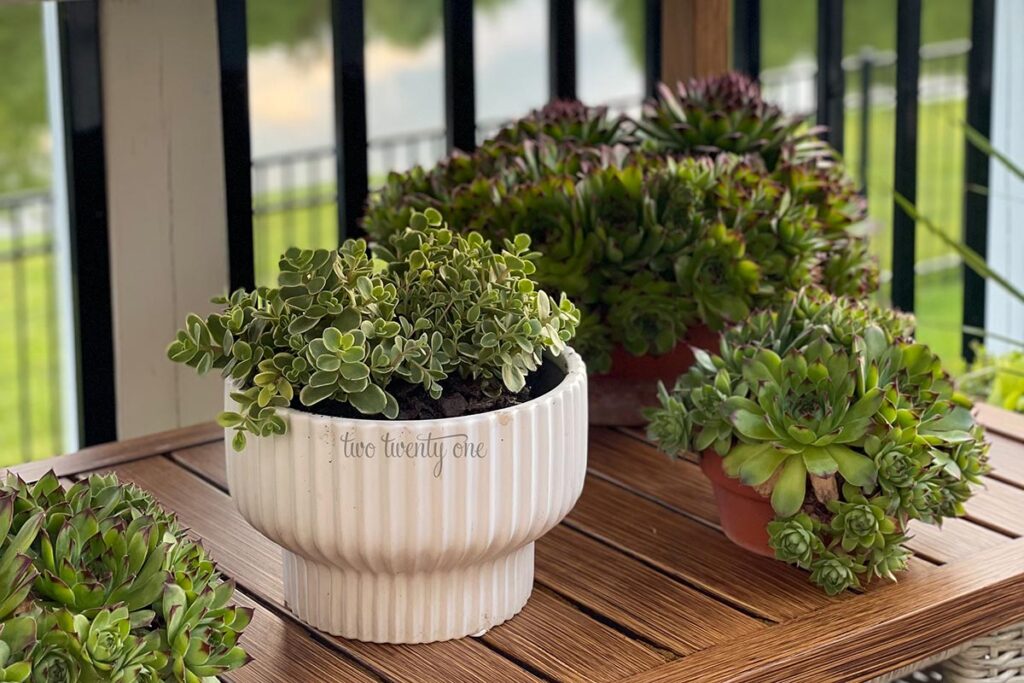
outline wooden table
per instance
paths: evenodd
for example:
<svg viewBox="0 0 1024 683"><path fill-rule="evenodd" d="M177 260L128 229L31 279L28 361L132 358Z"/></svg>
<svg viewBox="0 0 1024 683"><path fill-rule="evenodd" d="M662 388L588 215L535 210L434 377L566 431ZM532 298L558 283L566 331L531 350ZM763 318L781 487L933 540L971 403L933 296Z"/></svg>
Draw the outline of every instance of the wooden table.
<svg viewBox="0 0 1024 683"><path fill-rule="evenodd" d="M15 468L24 478L36 478L52 467L60 477L75 479L91 471L111 470L149 490L203 541L224 572L237 580L239 601L256 606L256 616L243 641L255 661L226 680L284 683L303 681L612 681L862 681L919 661L1024 618L1024 504L1024 417L981 405L978 416L989 427L993 473L969 505L967 518L948 521L941 531L924 525L914 528L912 569L896 584L876 584L865 591L829 598L809 584L803 572L736 548L721 534L709 485L693 461L669 461L635 432L595 429L591 431L590 472L582 497L567 520L537 543L536 590L521 615L478 638L417 646L391 646L348 641L313 632L291 617L283 602L280 549L242 521L226 491L222 430L206 425L88 449L71 455Z"/></svg>

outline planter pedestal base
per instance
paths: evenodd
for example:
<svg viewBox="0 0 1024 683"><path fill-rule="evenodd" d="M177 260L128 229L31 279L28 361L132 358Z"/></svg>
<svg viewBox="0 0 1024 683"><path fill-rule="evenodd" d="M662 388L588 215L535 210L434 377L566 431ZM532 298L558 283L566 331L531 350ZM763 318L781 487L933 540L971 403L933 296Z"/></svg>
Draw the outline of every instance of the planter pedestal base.
<svg viewBox="0 0 1024 683"><path fill-rule="evenodd" d="M354 572L314 562L284 550L284 582L286 603L298 618L321 631L346 638L381 643L425 643L479 634L511 618L522 609L532 592L534 569L534 544L530 543L509 554L480 564L414 574L377 574Z"/></svg>

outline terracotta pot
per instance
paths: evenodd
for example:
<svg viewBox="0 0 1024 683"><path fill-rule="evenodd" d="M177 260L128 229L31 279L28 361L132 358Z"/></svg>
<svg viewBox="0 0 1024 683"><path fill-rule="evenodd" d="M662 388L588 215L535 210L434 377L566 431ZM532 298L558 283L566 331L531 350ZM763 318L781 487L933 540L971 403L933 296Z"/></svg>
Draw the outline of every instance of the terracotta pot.
<svg viewBox="0 0 1024 683"><path fill-rule="evenodd" d="M766 526L776 517L769 500L751 487L743 484L727 475L722 468L723 458L712 450L706 450L701 456L701 469L711 481L719 511L720 522L724 532L729 539L745 549L760 555L774 558L774 552L768 544L769 537Z"/></svg>
<svg viewBox="0 0 1024 683"><path fill-rule="evenodd" d="M690 327L685 338L669 353L658 356L633 356L620 346L612 351L612 369L609 373L592 375L589 379L590 424L606 426L636 426L647 424L641 413L644 408L657 405L657 381L661 381L671 388L677 377L687 371L694 362L693 347L713 351L718 348L719 334L702 325Z"/></svg>
<svg viewBox="0 0 1024 683"><path fill-rule="evenodd" d="M227 473L231 495L243 518L283 549L285 602L301 621L327 633L365 641L399 643L431 642L481 633L519 613L532 592L534 572L534 542L565 517L581 493L586 472L587 446L586 370L583 361L571 348L554 361L565 374L558 386L526 403L485 413L430 420L378 420L331 417L286 408L279 411L290 427L285 436L250 438L241 453L227 452ZM228 395L227 409L236 409Z"/></svg>

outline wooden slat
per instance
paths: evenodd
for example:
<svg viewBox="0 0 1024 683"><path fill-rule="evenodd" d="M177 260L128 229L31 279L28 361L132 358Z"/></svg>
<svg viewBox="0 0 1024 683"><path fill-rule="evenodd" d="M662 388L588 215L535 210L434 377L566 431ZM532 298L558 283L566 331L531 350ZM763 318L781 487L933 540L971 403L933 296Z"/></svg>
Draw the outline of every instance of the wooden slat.
<svg viewBox="0 0 1024 683"><path fill-rule="evenodd" d="M588 457L588 468L611 480L655 498L693 516L717 526L719 520L717 507L708 481L696 463L681 458L673 459L658 450L653 446L617 431L597 428L591 430Z"/></svg>
<svg viewBox="0 0 1024 683"><path fill-rule="evenodd" d="M1015 487L986 476L985 487L977 489L975 494L966 504L967 518L979 523L1016 536L1024 535L1024 490Z"/></svg>
<svg viewBox="0 0 1024 683"><path fill-rule="evenodd" d="M725 599L770 619L778 620L798 615L827 603L831 600L809 585L805 574L775 561L754 556L735 546L720 534L696 522L667 512L664 508L643 500L612 485L589 477L580 502L570 517L572 524L623 547L670 573L701 587L722 595ZM186 453L176 452L175 457L208 474L213 481L223 482L223 461L212 446L204 450L193 449ZM602 528L601 520L614 520L613 528ZM638 541L639 548L630 547L630 541ZM643 518L650 522L644 530ZM615 507L631 508L616 512ZM607 499L610 509L600 501ZM710 554L710 559L702 557L702 553ZM757 585L763 579L767 586ZM797 596L790 600L791 591Z"/></svg>
<svg viewBox="0 0 1024 683"><path fill-rule="evenodd" d="M1012 537L989 529L961 518L951 518L944 520L941 527L916 521L912 522L910 528L911 539L907 544L912 550L933 561L940 563L946 563L969 557L988 548L1011 542Z"/></svg>
<svg viewBox="0 0 1024 683"><path fill-rule="evenodd" d="M763 623L660 573L644 564L565 526L558 526L538 542L536 574L539 581L580 604L607 617L639 636L679 654L692 652L761 627ZM226 486L223 445L209 444L173 453L174 458L222 486Z"/></svg>
<svg viewBox="0 0 1024 683"><path fill-rule="evenodd" d="M88 471L154 455L165 453L223 439L223 429L212 423L204 423L199 425L91 447L60 457L20 464L9 469L28 481L34 481L52 469L59 476L69 476Z"/></svg>
<svg viewBox="0 0 1024 683"><path fill-rule="evenodd" d="M227 495L166 458L151 458L117 467L115 471L122 477L150 490L160 501L178 514L181 521L200 536L226 574L233 577L250 592L284 609L280 549L248 525L240 516ZM527 672L475 640L467 639L433 644L429 646L382 647L334 638L336 645L361 662L396 679L410 681L533 680ZM559 637L557 632L536 631L533 635L538 641L552 641ZM534 654L530 651L518 652L509 650L509 654L525 661ZM594 629L602 628L598 622L591 622Z"/></svg>
<svg viewBox="0 0 1024 683"><path fill-rule="evenodd" d="M668 658L595 621L543 588L537 588L524 608L515 618L487 632L481 639L500 651L509 653L547 676L560 681L587 681L592 682L615 681L631 674L650 670L665 663Z"/></svg>
<svg viewBox="0 0 1024 683"><path fill-rule="evenodd" d="M739 638L744 634L765 627L765 623L731 608L565 525L559 525L537 543L536 574L538 581L650 641L680 654L687 654L717 643Z"/></svg>
<svg viewBox="0 0 1024 683"><path fill-rule="evenodd" d="M992 468L991 476L1019 487L1024 487L1024 443L990 431L986 436L991 445L989 453L989 461Z"/></svg>
<svg viewBox="0 0 1024 683"><path fill-rule="evenodd" d="M665 571L759 615L777 621L794 617L841 599L827 597L808 583L806 574L775 560L754 555L733 544L723 535L705 525L679 514L672 514L664 507L598 478L589 475L580 499L568 519L569 524L643 559Z"/></svg>
<svg viewBox="0 0 1024 683"><path fill-rule="evenodd" d="M981 403L975 406L974 411L977 421L985 427L988 432L996 432L1020 442L1024 442L1024 414L1016 413L993 405Z"/></svg>
<svg viewBox="0 0 1024 683"><path fill-rule="evenodd" d="M235 454L226 452L224 441L215 441L215 442L178 450L171 452L172 459L197 473L223 489L227 491L226 468L225 458Z"/></svg>
<svg viewBox="0 0 1024 683"><path fill-rule="evenodd" d="M592 430L588 467L603 477L654 498L673 508L717 526L719 517L711 485L697 464L684 459L671 459L651 445L626 434L610 430ZM961 519L946 520L942 528L921 524L914 524L914 536L908 543L909 548L936 562L945 562L967 556L1006 541L1011 538Z"/></svg>
<svg viewBox="0 0 1024 683"><path fill-rule="evenodd" d="M359 683L381 680L357 664L317 642L309 632L290 621L286 621L260 605L240 591L236 591L234 602L239 605L255 608L254 619L244 633L242 644L253 660L241 669L221 677L222 680L237 683L280 683L284 681L328 681L342 683Z"/></svg>
<svg viewBox="0 0 1024 683"><path fill-rule="evenodd" d="M905 590L900 583L855 599L856 610L838 604L746 637L740 642L724 643L627 680L633 683L659 683L728 681L732 683L774 681L791 683L854 682L868 680L1024 619L1024 539L1008 545L983 552L979 556L940 567L915 581L913 590Z"/></svg>
<svg viewBox="0 0 1024 683"><path fill-rule="evenodd" d="M398 682L423 683L436 683L440 681L456 683L493 683L497 681L516 683L537 683L541 680L472 639L413 645L396 645L358 642L324 636L325 641L352 653L357 659L372 666L389 680ZM308 679L295 679L302 682Z"/></svg>

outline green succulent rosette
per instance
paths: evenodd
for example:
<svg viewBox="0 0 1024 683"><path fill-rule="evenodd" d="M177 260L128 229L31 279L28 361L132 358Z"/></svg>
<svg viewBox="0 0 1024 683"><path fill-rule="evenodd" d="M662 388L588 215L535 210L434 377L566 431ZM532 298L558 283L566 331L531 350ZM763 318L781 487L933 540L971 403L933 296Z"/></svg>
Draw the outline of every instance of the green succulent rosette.
<svg viewBox="0 0 1024 683"><path fill-rule="evenodd" d="M0 523L7 531L0 559L0 575L7 587L4 611L0 615L0 681L29 681L33 683L199 683L242 666L249 659L237 642L253 614L250 609L228 605L235 586L221 577L201 546L189 539L183 528L146 493L136 487L119 483L115 477L94 475L65 490L52 472L31 485L10 474L0 484Z"/></svg>
<svg viewBox="0 0 1024 683"><path fill-rule="evenodd" d="M810 566L810 580L821 588L829 595L836 595L850 588L855 588L860 586L859 574L865 573L865 568L849 555L839 554L827 550L814 559Z"/></svg>
<svg viewBox="0 0 1024 683"><path fill-rule="evenodd" d="M730 476L768 496L776 517L768 526L769 544L779 559L810 571L810 579L832 595L876 576L890 579L907 567L906 530L913 519L932 524L964 513L964 504L987 469L987 446L966 405L932 351L912 338L913 318L818 289L803 289L780 308L754 312L745 323L725 329L718 354L698 353L695 365L670 389L661 387L659 408L650 411L649 435L669 454L713 448L723 457L723 470Z"/></svg>
<svg viewBox="0 0 1024 683"><path fill-rule="evenodd" d="M770 545L779 559L806 569L810 568L816 555L820 555L824 548L819 535L819 523L808 515L802 513L792 517L771 522L768 526Z"/></svg>

